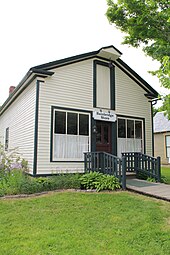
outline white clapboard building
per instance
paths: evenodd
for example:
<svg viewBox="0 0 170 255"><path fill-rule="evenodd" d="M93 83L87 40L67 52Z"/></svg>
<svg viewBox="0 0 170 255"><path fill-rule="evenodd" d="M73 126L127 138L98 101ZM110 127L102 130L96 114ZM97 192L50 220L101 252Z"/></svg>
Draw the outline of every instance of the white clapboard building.
<svg viewBox="0 0 170 255"><path fill-rule="evenodd" d="M32 176L72 172L80 172L84 171L84 152L97 151L104 151L120 157L122 152L142 152L153 156L153 133L152 110L152 100L157 98L158 94L153 88L125 63L121 59L121 52L113 46L108 46L95 51L47 63L31 68L19 84L9 96L0 109L0 140L7 151L17 147L19 152L28 161L29 167L29 172Z"/></svg>

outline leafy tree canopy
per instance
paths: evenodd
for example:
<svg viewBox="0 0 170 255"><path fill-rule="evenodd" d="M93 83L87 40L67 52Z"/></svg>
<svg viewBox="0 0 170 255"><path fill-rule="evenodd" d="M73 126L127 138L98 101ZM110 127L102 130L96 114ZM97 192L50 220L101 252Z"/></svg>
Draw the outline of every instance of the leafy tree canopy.
<svg viewBox="0 0 170 255"><path fill-rule="evenodd" d="M106 15L110 23L114 23L121 31L127 34L124 38L123 44L128 44L137 47L142 46L145 53L150 56L155 60L160 61L160 68L157 70L150 73L157 76L161 82L162 86L170 89L170 4L169 0L114 0L107 0L108 7ZM169 110L169 118L170 116L170 108Z"/></svg>

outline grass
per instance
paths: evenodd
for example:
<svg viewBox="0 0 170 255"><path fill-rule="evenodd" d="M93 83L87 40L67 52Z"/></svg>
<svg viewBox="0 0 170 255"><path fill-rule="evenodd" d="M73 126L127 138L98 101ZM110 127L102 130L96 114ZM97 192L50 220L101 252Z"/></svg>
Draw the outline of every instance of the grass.
<svg viewBox="0 0 170 255"><path fill-rule="evenodd" d="M161 170L161 174L166 177L166 180L167 184L170 184L170 168L168 167L162 167Z"/></svg>
<svg viewBox="0 0 170 255"><path fill-rule="evenodd" d="M170 218L168 218L170 214L170 203L158 201L126 192L100 193L66 192L59 192L39 197L20 199L0 199L0 250L2 255L54 255L58 254L63 255L142 255L140 254L164 255L169 254L170 246Z"/></svg>

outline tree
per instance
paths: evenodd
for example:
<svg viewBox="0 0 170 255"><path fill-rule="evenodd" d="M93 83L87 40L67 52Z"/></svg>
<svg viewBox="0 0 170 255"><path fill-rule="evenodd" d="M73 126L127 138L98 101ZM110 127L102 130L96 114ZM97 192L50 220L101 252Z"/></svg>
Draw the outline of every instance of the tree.
<svg viewBox="0 0 170 255"><path fill-rule="evenodd" d="M114 0L107 0L108 7L106 15L110 23L114 23L121 31L126 33L123 44L133 45L131 46L136 47L142 46L143 51L149 56L156 60L160 62L160 66L158 70L150 72L158 77L163 87L170 89L170 4L169 0ZM166 110L170 120L170 95L166 97Z"/></svg>
<svg viewBox="0 0 170 255"><path fill-rule="evenodd" d="M153 116L155 116L157 112L163 112L161 111L165 112L165 116L166 114L167 104L169 103L169 99L168 96L165 96L162 101L163 101L162 105L161 106L157 108L153 106Z"/></svg>

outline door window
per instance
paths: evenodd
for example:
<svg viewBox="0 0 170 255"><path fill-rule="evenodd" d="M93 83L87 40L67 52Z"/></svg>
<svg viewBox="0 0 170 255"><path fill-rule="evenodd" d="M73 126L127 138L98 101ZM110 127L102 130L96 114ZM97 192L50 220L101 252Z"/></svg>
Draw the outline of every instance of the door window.
<svg viewBox="0 0 170 255"><path fill-rule="evenodd" d="M96 126L97 127L96 142L96 151L102 151L106 152L111 153L112 148L111 145L111 123L103 122L98 121Z"/></svg>

